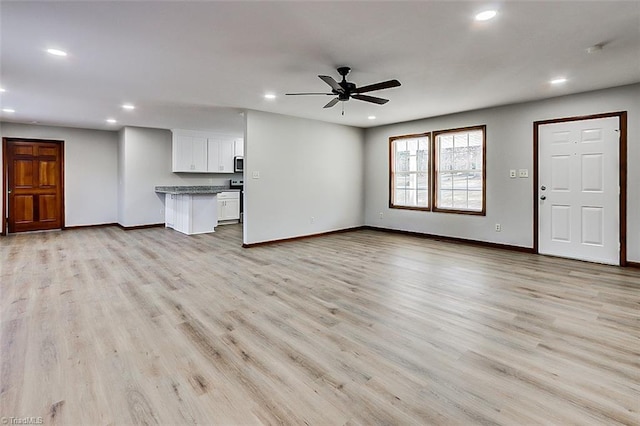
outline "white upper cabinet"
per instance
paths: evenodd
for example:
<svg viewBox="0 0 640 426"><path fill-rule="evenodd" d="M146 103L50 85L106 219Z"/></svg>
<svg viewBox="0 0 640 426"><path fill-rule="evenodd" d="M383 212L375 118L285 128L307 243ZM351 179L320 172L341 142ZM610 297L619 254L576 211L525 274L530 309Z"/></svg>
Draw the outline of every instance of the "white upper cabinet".
<svg viewBox="0 0 640 426"><path fill-rule="evenodd" d="M237 156L244 156L244 140L241 138L237 139L235 139L234 144L234 155Z"/></svg>
<svg viewBox="0 0 640 426"><path fill-rule="evenodd" d="M231 136L223 135L218 135L206 132L193 131L187 130L173 130L172 147L172 172L179 172L204 173L233 173L234 169L233 159L237 151L237 139Z"/></svg>
<svg viewBox="0 0 640 426"><path fill-rule="evenodd" d="M204 137L175 134L174 132L172 149L173 155L173 172L207 172L207 139Z"/></svg>
<svg viewBox="0 0 640 426"><path fill-rule="evenodd" d="M233 165L234 149L234 139L215 137L208 139L208 171L215 173L233 173L234 171Z"/></svg>

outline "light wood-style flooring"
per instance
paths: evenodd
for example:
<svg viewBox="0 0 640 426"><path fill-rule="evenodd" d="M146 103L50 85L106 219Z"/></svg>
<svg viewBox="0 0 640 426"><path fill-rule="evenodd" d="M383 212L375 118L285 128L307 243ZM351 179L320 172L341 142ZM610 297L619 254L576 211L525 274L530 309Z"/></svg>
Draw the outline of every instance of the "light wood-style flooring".
<svg viewBox="0 0 640 426"><path fill-rule="evenodd" d="M129 231L108 227L0 237L1 342L0 417L9 418L42 417L45 425L197 424L424 425L640 424L640 271L366 230L362 230L242 250L240 225L220 226L215 234L189 237L164 228Z"/></svg>

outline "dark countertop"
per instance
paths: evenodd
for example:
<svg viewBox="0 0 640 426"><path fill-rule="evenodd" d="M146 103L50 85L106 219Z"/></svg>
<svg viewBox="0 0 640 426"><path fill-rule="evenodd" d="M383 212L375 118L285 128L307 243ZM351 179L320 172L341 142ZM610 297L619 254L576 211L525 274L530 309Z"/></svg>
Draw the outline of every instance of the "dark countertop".
<svg viewBox="0 0 640 426"><path fill-rule="evenodd" d="M205 186L200 185L196 186L156 186L154 191L158 193L179 194L217 194L223 192L239 192L239 189L231 189L227 187L223 186Z"/></svg>

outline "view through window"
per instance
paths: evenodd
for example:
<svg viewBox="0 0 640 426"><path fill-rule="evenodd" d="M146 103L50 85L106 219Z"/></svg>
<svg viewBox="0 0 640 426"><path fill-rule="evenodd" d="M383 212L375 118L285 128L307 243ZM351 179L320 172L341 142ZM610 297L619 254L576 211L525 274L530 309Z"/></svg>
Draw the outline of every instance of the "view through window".
<svg viewBox="0 0 640 426"><path fill-rule="evenodd" d="M391 139L391 206L396 207L423 209L429 209L429 161L430 139L428 134L419 135L403 136Z"/></svg>
<svg viewBox="0 0 640 426"><path fill-rule="evenodd" d="M428 132L421 134L390 137L390 207L421 210L469 214L485 215L485 165L486 125L465 128Z"/></svg>
<svg viewBox="0 0 640 426"><path fill-rule="evenodd" d="M478 127L459 131L435 132L435 173L436 177L435 202L434 210L455 210L473 212L484 212L484 127Z"/></svg>

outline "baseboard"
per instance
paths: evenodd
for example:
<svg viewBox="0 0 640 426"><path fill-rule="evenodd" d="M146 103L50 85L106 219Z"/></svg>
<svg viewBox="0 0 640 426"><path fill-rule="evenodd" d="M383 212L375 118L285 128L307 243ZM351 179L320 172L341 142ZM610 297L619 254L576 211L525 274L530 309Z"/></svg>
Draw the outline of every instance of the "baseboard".
<svg viewBox="0 0 640 426"><path fill-rule="evenodd" d="M489 242L480 241L460 238L443 236L418 232L392 229L364 225L355 227L331 231L320 233L294 237L247 244L243 244L243 248L250 248L260 246L294 241L302 239L319 237L337 233L348 232L362 230L370 230L407 235L422 238L426 238L435 240L468 244L527 253L535 253L532 248Z"/></svg>
<svg viewBox="0 0 640 426"><path fill-rule="evenodd" d="M126 231L135 230L146 229L150 228L165 227L165 223L149 224L144 225L128 226L124 226L124 225L117 223L119 224L116 224L119 228Z"/></svg>
<svg viewBox="0 0 640 426"><path fill-rule="evenodd" d="M281 239L271 240L254 243L244 244L241 246L244 248L251 248L260 246L276 244L279 243L295 241L310 238L314 238L333 234L349 232L360 230L365 228L362 226L355 227L347 228L319 233L293 237Z"/></svg>
<svg viewBox="0 0 640 426"><path fill-rule="evenodd" d="M62 230L62 231L83 229L94 228L109 227L118 226L118 223L105 223L101 224L81 225L64 226L64 227L51 230L49 231L56 231ZM8 232L4 231L0 233L0 236L6 236ZM42 231L42 232L46 232L48 230ZM35 232L39 232L41 231L32 231Z"/></svg>
<svg viewBox="0 0 640 426"><path fill-rule="evenodd" d="M107 227L118 226L118 224L116 223L104 223L102 224L82 225L78 225L66 226L61 229L66 230L73 230L91 228L96 228Z"/></svg>
<svg viewBox="0 0 640 426"><path fill-rule="evenodd" d="M160 227L164 227L165 225L164 223L152 224L132 226L124 226L118 223L105 223L101 224L83 225L78 225L66 226L60 229L65 230L75 230L93 228L111 227L116 226L125 231L143 229ZM7 234L3 231L0 236L4 236Z"/></svg>
<svg viewBox="0 0 640 426"><path fill-rule="evenodd" d="M332 234L362 230L369 230L406 235L438 241L451 242L478 246L519 252L533 254L537 254L533 248L490 242L453 237L411 231L392 229L365 225L355 227L301 236L255 243L245 244L241 247L247 248L293 241L304 239L324 236ZM640 262L626 261L625 267L640 268Z"/></svg>
<svg viewBox="0 0 640 426"><path fill-rule="evenodd" d="M533 248L483 241L437 235L412 231L401 230L376 227L366 225L360 228L365 229L398 234L408 235L423 238L432 239L438 241L442 241L460 243L479 246L529 253L535 253Z"/></svg>

